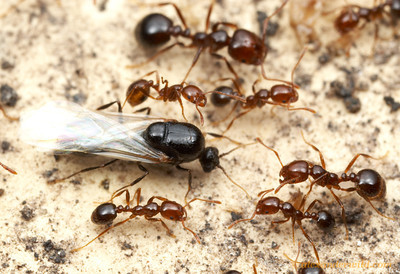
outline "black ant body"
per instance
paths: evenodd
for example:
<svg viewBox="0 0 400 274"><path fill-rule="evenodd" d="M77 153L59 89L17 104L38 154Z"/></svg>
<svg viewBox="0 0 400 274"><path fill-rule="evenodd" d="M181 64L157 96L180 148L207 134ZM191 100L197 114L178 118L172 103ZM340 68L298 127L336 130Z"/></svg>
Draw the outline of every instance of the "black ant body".
<svg viewBox="0 0 400 274"><path fill-rule="evenodd" d="M348 239L348 231L344 208L343 204L339 198L333 191L333 189L349 192L353 192L356 191L363 199L367 201L378 214L386 218L393 220L393 219L384 215L374 207L370 200L380 199L384 198L386 194L386 187L385 180L381 177L379 173L371 169L366 169L360 170L357 174L353 173L347 174L350 169L354 164L357 159L361 156L368 158L377 159L369 155L360 153L355 155L346 168L340 177L335 173L330 172L326 170L325 161L323 156L319 149L305 140L303 133L302 132L303 141L319 153L321 165L317 165L305 160L296 160L286 165L283 165L278 153L278 152L264 144L258 137L257 140L258 142L275 153L282 167L279 174L281 178L279 180L280 184L275 190L275 194L284 186L288 184L296 184L306 181L309 177L313 178L309 190L304 199L308 197L312 190L312 187L316 184L322 187L326 187L340 206L342 210L342 217L346 230L346 236ZM341 188L340 183L348 181L355 183L355 187L345 188Z"/></svg>
<svg viewBox="0 0 400 274"><path fill-rule="evenodd" d="M300 207L297 209L295 206L288 202L283 202L278 198L273 196L263 197L274 189L268 189L270 190L262 191L257 195L261 197L256 206L256 208L253 214L250 218L237 220L231 224L228 228L229 229L240 222L246 221L250 221L254 219L256 215L272 215L277 213L281 211L286 219L278 221L274 221L271 223L284 223L292 219L292 227L293 241L294 239L294 227L295 223L297 223L306 239L310 242L313 247L315 255L319 263L319 258L317 250L313 242L302 226L302 220L307 219L311 219L316 221L318 227L324 230L330 230L334 225L335 221L333 217L329 212L325 211L319 211L318 213L310 212L314 206L320 200L315 200L308 206L307 210L304 211L306 196L303 197Z"/></svg>
<svg viewBox="0 0 400 274"><path fill-rule="evenodd" d="M199 160L204 172L208 173L218 167L230 181L241 189L249 196L246 190L232 180L220 163L220 159L239 148L247 145L233 141L227 137L211 133L207 133L218 138L225 138L239 145L226 153L220 154L216 147L205 147L205 137L199 128L192 124L179 122L173 120L154 118L146 116L137 116L120 113L107 113L93 112L73 103L65 101L51 102L39 109L24 116L21 123L21 132L25 142L64 153L80 153L100 155L115 158L100 166L85 168L66 177L49 181L49 183L55 183L63 181L81 173L105 167L119 160L124 160L155 164L167 164L172 165L181 170L188 172L188 190L185 199L190 191L192 179L191 170L181 167L180 164ZM104 109L116 102L112 102L98 109ZM139 164L141 170L148 174L147 170ZM73 132L73 137L64 132ZM117 101L120 112L122 108Z"/></svg>
<svg viewBox="0 0 400 274"><path fill-rule="evenodd" d="M210 203L220 204L219 201L208 200L197 198L191 200L183 206L175 202L159 196L152 196L145 205L139 205L141 190L141 188L138 188L133 196L132 200L130 198L130 194L128 190L123 190L113 194L111 201L100 205L93 211L91 218L92 222L99 225L106 224L111 224L119 213L132 213L129 217L122 221L110 226L89 242L83 246L71 251L75 252L85 247L106 233L113 228L121 225L138 216L143 216L146 220L154 222L160 222L170 236L175 237L161 218L154 218L158 213L164 218L172 221L181 222L184 229L192 233L198 243L200 243L200 240L197 234L186 226L185 222L187 218L187 213L185 208L191 203L198 200ZM126 206L121 205L117 206L112 202L113 199L125 193L126 195ZM132 201L136 198L136 206L132 207L130 206L130 202ZM160 205L153 201L157 199L163 202Z"/></svg>
<svg viewBox="0 0 400 274"><path fill-rule="evenodd" d="M299 58L291 73L291 81L289 85L285 84L280 84L272 86L270 89L261 89L257 91L255 87L259 79L254 82L252 86L253 95L247 96L244 101L237 101L227 117L217 123L219 123L227 119L239 104L244 111L238 114L228 125L224 132L224 133L228 131L236 120L258 107L260 108L267 104L284 107L288 110L305 110L314 113L316 112L314 110L307 108L292 108L290 105L298 100L298 93L296 89L298 86L294 84L293 77L294 79L294 73L305 53L308 48L305 48ZM227 78L222 80L231 79L239 92L235 92L232 88L224 86L219 87L215 90L220 92L212 93L211 101L217 106L223 106L229 103L232 97L244 94L240 90L240 85L233 79ZM285 82L282 79L278 81ZM270 79L274 81L278 79Z"/></svg>
<svg viewBox="0 0 400 274"><path fill-rule="evenodd" d="M261 65L262 74L266 77L264 72L263 63L268 49L264 43L268 24L271 17L280 12L289 0L284 0L283 4L270 16L264 21L262 38L254 33L247 30L238 28L235 24L224 22L219 22L213 25L209 34L208 32L210 21L210 17L214 4L214 0L210 5L206 20L205 32L198 32L192 35L180 10L175 4L169 2L157 4L157 6L173 5L184 27L178 26L174 26L172 20L162 14L156 13L146 16L136 27L135 32L138 42L148 47L156 47L164 44L170 40L171 36L176 37L182 37L191 41L191 45L185 45L181 42L177 42L160 50L153 56L146 61L137 65L127 66L130 68L141 66L150 62L168 50L176 46L194 48L198 49L191 66L184 79L186 79L203 51L207 49L214 56L224 60L228 64L228 68L237 76L233 69L229 64L226 58L216 53L216 52L227 46L229 55L235 60L250 65ZM231 38L225 30L218 29L220 25L235 29Z"/></svg>
<svg viewBox="0 0 400 274"><path fill-rule="evenodd" d="M171 102L178 101L182 110L182 115L186 121L187 120L185 116L181 97L194 104L200 116L201 125L204 125L204 119L199 107L205 107L207 100L206 94L211 93L221 93L218 91L204 92L198 87L194 85L188 85L184 82L169 86L169 82L161 77L161 84L165 85L161 88L160 79L157 71L151 71L143 77L156 73L156 81L141 79L132 83L127 89L125 102L122 106L122 109L127 101L132 107L134 107L142 103L149 97L155 100L161 100L165 102L169 101ZM150 87L157 91L158 95L157 97L150 96ZM233 95L229 97L238 100L243 100L241 97Z"/></svg>

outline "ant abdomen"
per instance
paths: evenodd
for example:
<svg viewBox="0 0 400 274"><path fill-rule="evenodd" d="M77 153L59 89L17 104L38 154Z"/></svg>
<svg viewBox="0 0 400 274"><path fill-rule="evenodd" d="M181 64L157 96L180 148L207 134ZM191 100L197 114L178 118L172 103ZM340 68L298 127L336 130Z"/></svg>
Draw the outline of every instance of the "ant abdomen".
<svg viewBox="0 0 400 274"><path fill-rule="evenodd" d="M360 196L368 198L369 200L378 199L384 198L386 194L386 185L384 180L379 173L371 169L363 169L356 174L358 179L356 183L356 188L357 192Z"/></svg>
<svg viewBox="0 0 400 274"><path fill-rule="evenodd" d="M185 219L185 215L184 213L186 212L183 207L179 204L173 201L165 201L161 204L160 209L160 213L164 218L175 221L180 221Z"/></svg>
<svg viewBox="0 0 400 274"><path fill-rule="evenodd" d="M138 105L142 103L148 98L150 91L150 90L151 85L152 87L153 81L149 81L142 79L132 83L128 88L126 93L126 97L129 104L133 107Z"/></svg>
<svg viewBox="0 0 400 274"><path fill-rule="evenodd" d="M164 44L170 40L171 34L169 30L173 26L173 22L167 17L161 14L157 13L153 13L148 15L142 19L142 21L136 26L135 31L135 35L137 40L141 43L146 46L155 47L160 46Z"/></svg>
<svg viewBox="0 0 400 274"><path fill-rule="evenodd" d="M333 216L328 212L323 210L324 211L319 211L318 214L316 221L318 227L323 230L325 231L329 231L330 230L334 227L335 223L335 220Z"/></svg>
<svg viewBox="0 0 400 274"><path fill-rule="evenodd" d="M214 90L225 94L216 93L212 93L211 97L211 101L213 104L214 105L218 107L222 107L225 106L231 102L232 98L228 96L229 95L234 95L238 96L239 94L236 92L230 87L226 86L221 86L219 87L218 87ZM226 94L228 94L227 95L223 95Z"/></svg>
<svg viewBox="0 0 400 274"><path fill-rule="evenodd" d="M231 57L236 60L246 64L257 65L261 65L263 62L267 53L266 47L260 37L253 33L243 29L240 29L235 31L228 47L228 52Z"/></svg>
<svg viewBox="0 0 400 274"><path fill-rule="evenodd" d="M112 223L115 218L117 217L117 212L116 205L112 203L105 203L100 205L92 212L91 219L93 223L98 224L108 224Z"/></svg>

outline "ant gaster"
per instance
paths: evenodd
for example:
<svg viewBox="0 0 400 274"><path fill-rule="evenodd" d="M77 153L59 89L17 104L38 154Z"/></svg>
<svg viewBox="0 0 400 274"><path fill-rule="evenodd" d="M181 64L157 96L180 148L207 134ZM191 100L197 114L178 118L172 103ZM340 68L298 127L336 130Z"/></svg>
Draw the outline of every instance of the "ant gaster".
<svg viewBox="0 0 400 274"><path fill-rule="evenodd" d="M238 28L238 26L234 24L226 22L219 22L213 25L211 29L211 33L207 33L210 23L210 17L214 4L214 0L210 5L206 19L205 32L198 32L192 35L188 27L181 11L175 4L170 2L155 4L158 6L172 5L177 13L184 27L178 26L174 26L172 21L164 15L157 13L151 14L142 19L135 29L136 36L139 42L145 45L154 47L162 45L169 41L171 36L185 38L190 40L192 44L186 45L180 42L176 42L160 50L153 56L143 63L127 67L130 68L139 67L152 61L159 56L175 46L198 49L192 62L191 66L184 79L186 80L191 70L199 59L199 57L204 50L208 49L211 54L216 57L224 60L233 74L238 78L232 67L229 64L226 58L215 53L224 47L228 47L228 53L234 59L243 63L251 65L261 65L262 74L266 77L264 72L263 63L267 53L267 46L264 44L268 23L271 17L280 12L289 0L285 0L282 4L272 15L265 19L263 26L263 33L261 37L247 30ZM231 38L226 31L219 29L220 25L235 29L234 33Z"/></svg>
<svg viewBox="0 0 400 274"><path fill-rule="evenodd" d="M296 160L286 165L283 165L278 153L278 152L264 144L259 138L256 139L258 142L275 153L282 167L279 174L281 178L279 180L280 184L275 190L275 194L284 186L288 184L297 184L305 181L310 177L314 179L311 183L310 188L304 199L308 197L312 190L312 187L316 184L322 187L326 187L340 206L342 210L342 217L346 230L346 238L348 238L348 231L344 207L343 204L339 198L333 191L333 189L349 192L353 192L356 191L363 199L367 201L376 212L380 215L391 220L393 219L384 215L379 211L375 207L371 202L371 200L384 198L386 193L386 187L385 180L381 177L379 173L371 169L366 169L360 170L357 174L353 173L347 174L350 169L354 164L357 159L361 156L367 158L378 159L366 154L359 153L354 156L340 177L335 173L330 172L326 170L325 161L323 156L319 149L307 141L304 137L303 132L301 132L304 142L310 146L319 153L321 165L317 165L305 160ZM355 187L345 188L341 188L340 183L348 181L355 183Z"/></svg>
<svg viewBox="0 0 400 274"><path fill-rule="evenodd" d="M291 74L291 81L289 85L283 84L274 85L269 89L261 89L257 91L255 87L259 79L254 82L252 87L253 95L248 96L245 98L245 102L241 101L237 101L228 115L222 120L216 123L219 123L227 119L239 104L245 110L238 114L228 125L224 132L224 133L228 131L236 120L257 107L261 108L266 104L285 107L288 110L305 110L314 113L316 112L314 110L307 108L294 108L290 105L298 100L298 93L296 89L298 86L294 84L294 73L305 53L307 49L306 47L301 54L296 64L293 68ZM233 78L225 78L224 80L232 80L239 92L234 92L231 88L223 86L216 89L219 93L213 93L211 98L212 102L216 102L216 106L222 106L227 104L233 96L237 96L237 94L242 94L240 86ZM278 79L269 79L273 81ZM285 82L282 79L278 81Z"/></svg>
<svg viewBox="0 0 400 274"><path fill-rule="evenodd" d="M330 230L334 225L335 221L333 217L329 212L325 211L319 211L318 213L310 212L314 206L320 200L315 200L308 206L307 210L304 211L306 196L303 197L300 207L297 209L295 206L288 202L283 202L278 198L273 196L269 196L264 198L264 196L274 189L268 189L270 190L263 191L258 194L258 196L261 196L256 206L256 208L253 214L250 218L237 220L230 225L228 229L241 222L246 221L250 221L254 219L256 215L272 215L277 213L280 211L282 212L285 218L284 220L274 221L271 223L284 223L292 219L292 228L293 242L294 240L294 230L295 222L299 226L303 234L313 247L315 255L319 263L319 258L317 250L313 242L302 226L302 219L311 219L316 221L318 227L324 230Z"/></svg>
<svg viewBox="0 0 400 274"><path fill-rule="evenodd" d="M111 201L100 205L93 211L91 218L92 222L96 224L108 224L112 223L119 213L132 213L129 217L115 224L110 226L89 242L83 246L71 251L75 252L85 247L112 229L125 223L138 216L143 216L146 220L154 222L160 222L170 236L175 237L164 221L160 218L154 218L158 213L164 218L172 221L181 222L184 229L192 233L198 243L200 243L200 239L197 234L186 226L185 222L187 218L187 213L185 208L191 203L197 200L212 203L220 204L219 201L208 200L197 198L192 199L183 206L175 202L159 196L152 196L145 205L139 205L141 190L141 188L138 188L133 196L132 200L130 198L130 194L128 190L124 190L112 195ZM113 199L125 193L126 195L126 206L121 205L117 206L112 202ZM132 201L136 198L136 206L131 207L130 202ZM157 204L154 200L157 199L162 201L161 205Z"/></svg>

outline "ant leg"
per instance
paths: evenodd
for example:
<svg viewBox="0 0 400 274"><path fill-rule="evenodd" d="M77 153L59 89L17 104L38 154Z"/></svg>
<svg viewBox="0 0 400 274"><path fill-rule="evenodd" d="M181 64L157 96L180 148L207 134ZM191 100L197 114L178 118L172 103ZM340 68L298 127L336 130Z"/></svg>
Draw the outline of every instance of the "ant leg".
<svg viewBox="0 0 400 274"><path fill-rule="evenodd" d="M139 113L144 112L146 111L146 115L150 115L151 109L150 107L145 107L141 109L135 111L135 113Z"/></svg>
<svg viewBox="0 0 400 274"><path fill-rule="evenodd" d="M298 272L297 266L298 260L297 262L300 252L301 244L299 240L298 242L298 251L296 257L296 258L297 259L293 260L284 253L283 253L286 258L294 264L294 267L296 271L297 274Z"/></svg>
<svg viewBox="0 0 400 274"><path fill-rule="evenodd" d="M128 69L137 68L149 63L153 61L161 55L163 54L177 45L184 48L190 48L194 46L188 45L184 45L184 44L180 42L177 42L160 50L154 55L146 60L146 61L133 65L129 65L125 67Z"/></svg>
<svg viewBox="0 0 400 274"><path fill-rule="evenodd" d="M200 120L202 127L204 124L204 118L202 113L199 109L198 103L196 103L195 107L200 116Z"/></svg>
<svg viewBox="0 0 400 274"><path fill-rule="evenodd" d="M17 172L4 164L0 162L0 166L2 167L9 172L15 175L17 175Z"/></svg>
<svg viewBox="0 0 400 274"><path fill-rule="evenodd" d="M184 18L184 16L183 16L181 11L177 5L171 2L164 2L166 3L161 3L155 4L153 5L160 6L165 6L169 5L173 6L178 15L178 16L180 19L186 30L187 28L188 30L188 27Z"/></svg>
<svg viewBox="0 0 400 274"><path fill-rule="evenodd" d="M71 252L76 252L84 248L94 241L99 238L110 230L125 223L126 222L137 216L134 215L132 215L126 219L115 224L106 229L98 235L93 239L83 246L75 249L71 250Z"/></svg>
<svg viewBox="0 0 400 274"><path fill-rule="evenodd" d="M191 188L192 182L192 174L190 169L187 169L182 167L178 165L175 167L180 170L188 172L188 189L185 195L184 199L186 204L188 204L187 202L187 198L190 191L192 187Z"/></svg>
<svg viewBox="0 0 400 274"><path fill-rule="evenodd" d="M242 219L234 221L231 225L228 226L228 229L230 229L237 224L241 222L248 221L250 221L254 219L256 215L256 209L253 214L250 218L246 219Z"/></svg>
<svg viewBox="0 0 400 274"><path fill-rule="evenodd" d="M375 157L373 157L367 154L360 153L356 154L353 158L349 163L344 172L345 173L347 173L354 164L357 159L361 156L365 157L366 158L370 158L376 160L381 160L387 156L388 152L386 154L382 156L377 158Z"/></svg>
<svg viewBox="0 0 400 274"><path fill-rule="evenodd" d="M276 188L274 193L277 194L282 187L288 184L293 184L298 183L297 181L299 177L297 177L290 179L279 183L281 184Z"/></svg>
<svg viewBox="0 0 400 274"><path fill-rule="evenodd" d="M219 165L216 166L220 169L221 169L224 174L231 182L232 183L238 187L244 192L245 192L246 196L250 199L251 199L251 197L248 193L242 186L237 183L228 175L223 167Z"/></svg>
<svg viewBox="0 0 400 274"><path fill-rule="evenodd" d="M323 204L320 200L316 199L309 205L309 206L305 212L310 212L317 202L321 204Z"/></svg>
<svg viewBox="0 0 400 274"><path fill-rule="evenodd" d="M111 102L107 104L101 106L96 109L97 110L103 110L108 108L114 104L117 104L118 106L118 112L121 113L122 113L122 106L120 101L118 100Z"/></svg>
<svg viewBox="0 0 400 274"><path fill-rule="evenodd" d="M19 119L20 118L9 116L4 109L3 106L0 105L0 110L7 119L11 121L18 121Z"/></svg>
<svg viewBox="0 0 400 274"><path fill-rule="evenodd" d="M174 238L176 238L176 237L171 231L165 223L164 221L159 218L150 218L145 216L145 219L152 222L161 222L162 226L167 230L168 235Z"/></svg>
<svg viewBox="0 0 400 274"><path fill-rule="evenodd" d="M122 187L115 191L113 193L110 200L111 201L115 198L117 197L117 193L129 187L133 186L138 183L146 177L149 173L147 169L140 164L138 164L138 167L141 171L146 172L143 175L137 178L131 183ZM136 196L136 191L135 194Z"/></svg>
<svg viewBox="0 0 400 274"><path fill-rule="evenodd" d="M306 195L304 196L303 197L303 198L299 207L299 210L302 210L308 197L311 192L314 185L318 180L319 179L315 180L310 184L310 188Z"/></svg>
<svg viewBox="0 0 400 274"><path fill-rule="evenodd" d="M372 203L369 198L362 195L360 195L363 199L364 197L364 201L365 199L377 213L383 217L388 219L391 220L395 221L395 219L387 216L380 212Z"/></svg>
<svg viewBox="0 0 400 274"><path fill-rule="evenodd" d="M200 56L204 49L203 47L199 47L194 57L191 65L184 78L182 82L182 84L185 82L191 71L196 64Z"/></svg>
<svg viewBox="0 0 400 274"><path fill-rule="evenodd" d="M212 1L208 10L207 16L206 18L205 29L205 33L207 33L209 27L211 12L212 14L213 7L215 3L215 0L212 0Z"/></svg>
<svg viewBox="0 0 400 274"><path fill-rule="evenodd" d="M184 226L184 229L192 233L194 236L196 240L200 245L201 242L199 236L192 230L189 228L184 224L184 220L181 221L183 228Z"/></svg>
<svg viewBox="0 0 400 274"><path fill-rule="evenodd" d="M277 151L266 145L262 142L260 138L257 137L256 140L258 142L265 147L273 152L274 152L274 153L277 157L279 161L279 162L281 165L281 167L285 166L283 165L279 155Z"/></svg>
<svg viewBox="0 0 400 274"><path fill-rule="evenodd" d="M195 201L201 201L211 203L221 204L221 202L219 201L214 200L210 200L198 198L193 198L193 199L186 203L185 206L182 207L185 208L187 206L189 206L189 204Z"/></svg>
<svg viewBox="0 0 400 274"><path fill-rule="evenodd" d="M297 222L297 223L301 229L303 233L303 234L306 238L311 244L313 246L314 252L319 264L320 264L320 261L317 250L314 243L307 233L306 232L302 226L300 221Z"/></svg>
<svg viewBox="0 0 400 274"><path fill-rule="evenodd" d="M117 159L115 159L111 161L99 166L91 167L83 169L68 176L63 178L51 180L48 181L49 185L50 184L61 182L72 177L81 173L87 172L93 170L106 167L109 165L113 164L115 162L119 160Z"/></svg>
<svg viewBox="0 0 400 274"><path fill-rule="evenodd" d="M275 224L279 224L284 223L290 220L290 217L289 217L286 219L277 221L273 221L270 223Z"/></svg>
<svg viewBox="0 0 400 274"><path fill-rule="evenodd" d="M272 81L281 82L292 86L292 84L293 84L293 87L297 89L300 88L298 85L294 84L292 82L287 81L279 79L273 78L269 78L266 74L264 66L264 64L261 64L261 72L262 76L265 80Z"/></svg>
<svg viewBox="0 0 400 274"><path fill-rule="evenodd" d="M332 194L334 198L340 206L342 210L342 214L341 212L343 223L344 221L346 232L346 239L349 239L349 235L347 223L345 212L344 206L340 199L335 195L332 189L328 188L331 193Z"/></svg>
<svg viewBox="0 0 400 274"><path fill-rule="evenodd" d="M230 63L227 59L227 58L221 55L216 53L212 53L211 55L219 59L222 59L226 64L230 72L234 75L234 79L233 82L235 86L239 86L238 90L242 93L242 89L240 83L238 74L236 72Z"/></svg>
<svg viewBox="0 0 400 274"><path fill-rule="evenodd" d="M234 105L231 110L226 117L223 118L223 119L216 122L213 122L212 125L215 126L227 120L232 114L235 110L239 104L239 101L237 101Z"/></svg>
<svg viewBox="0 0 400 274"><path fill-rule="evenodd" d="M216 138L223 138L237 145L242 146L243 144L228 137L227 136L215 133L207 132L207 134L212 136ZM225 153L225 155L227 154L229 153ZM219 157L221 158L221 154ZM237 149L236 147L235 150Z"/></svg>
<svg viewBox="0 0 400 274"><path fill-rule="evenodd" d="M316 151L319 153L321 165L322 165L323 169L326 169L325 161L323 155L319 149L315 146L307 141L304 136L303 132L301 129L301 134L303 139L306 144L310 146Z"/></svg>
<svg viewBox="0 0 400 274"><path fill-rule="evenodd" d="M177 99L179 103L182 110L182 115L186 122L187 121L188 121L186 117L185 117L183 104L181 99L179 96Z"/></svg>
<svg viewBox="0 0 400 274"><path fill-rule="evenodd" d="M224 130L223 134L225 134L231 127L236 120L245 115L252 110L254 109L251 108L245 111L240 113L234 118L232 120L228 125L226 129Z"/></svg>
<svg viewBox="0 0 400 274"><path fill-rule="evenodd" d="M303 110L308 111L314 114L316 113L316 111L312 109L304 107L298 108L290 107L290 104L288 103L284 104L284 103L273 102L264 100L262 101L264 102L271 105L276 106L280 106L285 108L289 111ZM271 112L274 116L274 113L272 109L271 108Z"/></svg>
<svg viewBox="0 0 400 274"><path fill-rule="evenodd" d="M235 24L227 22L219 22L215 23L212 27L212 32L216 32L218 29L218 28L220 25L231 28L235 30L239 29L237 28L239 27Z"/></svg>

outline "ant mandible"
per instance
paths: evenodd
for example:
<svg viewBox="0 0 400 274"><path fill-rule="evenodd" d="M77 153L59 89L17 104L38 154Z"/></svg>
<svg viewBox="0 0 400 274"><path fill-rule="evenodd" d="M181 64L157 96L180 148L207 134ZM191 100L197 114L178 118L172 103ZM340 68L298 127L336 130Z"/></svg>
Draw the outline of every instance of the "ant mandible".
<svg viewBox="0 0 400 274"><path fill-rule="evenodd" d="M198 243L200 243L200 239L197 234L185 225L185 222L187 218L187 213L185 208L191 203L198 200L210 203L221 204L221 201L207 200L198 198L194 198L188 202L183 206L174 201L172 201L160 196L152 196L145 205L139 205L141 190L139 187L134 194L131 201L129 190L126 189L112 195L110 202L104 203L98 206L93 212L91 218L92 222L99 225L112 223L119 213L132 213L128 218L110 226L93 239L83 246L72 250L72 252L79 251L112 229L125 223L138 216L144 216L145 219L152 222L160 222L170 236L175 237L164 221L160 218L154 218L158 213L164 218L172 221L181 222L184 229L192 233ZM125 193L126 197L126 206L121 205L117 206L112 202L113 199ZM129 204L136 198L136 206L132 207ZM163 202L160 205L153 201L157 199Z"/></svg>
<svg viewBox="0 0 400 274"><path fill-rule="evenodd" d="M313 110L308 108L292 108L290 105L298 100L298 93L296 89L298 86L294 84L294 73L307 50L307 46L301 54L296 64L291 71L291 82L285 82L289 85L283 84L273 85L270 89L260 89L257 93L255 87L259 80L258 78L253 84L252 88L253 94L245 98L245 101L237 101L227 116L217 123L219 123L227 119L233 112L239 104L244 111L238 114L228 125L224 132L225 133L228 131L236 120L248 113L257 107L261 108L266 104L285 107L288 110L305 110L313 113L317 113ZM239 92L235 92L231 88L223 86L216 89L218 92L213 93L211 100L217 106L223 106L227 104L233 96L235 96L243 94L239 85L235 79L230 78L220 79L223 80L232 80ZM277 80L282 82L286 81L275 79L268 79L271 80Z"/></svg>
<svg viewBox="0 0 400 274"><path fill-rule="evenodd" d="M318 227L324 230L330 230L334 225L335 221L333 216L328 211L319 211L318 213L310 212L317 202L322 203L318 200L314 200L304 212L305 199L308 197L304 196L298 209L295 206L288 202L284 202L278 198L273 196L264 197L265 195L274 190L273 188L259 193L260 199L257 204L254 212L250 218L237 220L227 228L230 229L237 224L244 221L250 221L254 219L256 215L272 215L281 211L286 219L272 222L274 224L284 223L292 219L292 228L293 242L294 240L294 225L297 223L303 234L313 247L316 258L320 262L318 253L314 243L302 226L302 219L312 219L316 222Z"/></svg>
<svg viewBox="0 0 400 274"><path fill-rule="evenodd" d="M319 153L321 165L317 165L305 160L296 160L286 165L283 165L278 153L278 152L264 144L259 138L255 138L258 142L270 150L275 153L282 167L279 174L282 179L279 179L280 184L275 190L275 194L284 186L288 184L296 184L306 181L310 176L315 180L311 182L310 188L303 201L308 197L312 190L312 187L316 184L322 187L326 187L340 206L342 211L342 217L346 230L346 238L348 238L348 229L346 220L345 211L343 204L337 195L333 191L333 189L349 192L353 192L356 191L363 199L367 201L376 212L380 215L391 220L395 219L386 216L379 211L371 202L371 200L384 198L386 194L386 187L385 180L381 177L379 173L371 169L362 169L357 174L352 172L348 175L347 173L354 164L357 159L361 156L368 158L379 160L381 158L375 158L369 155L361 153L356 154L350 162L340 177L335 173L327 171L324 158L319 149L306 140L302 132L301 132L304 142ZM347 188L341 188L340 183L348 181L355 183L355 187Z"/></svg>
<svg viewBox="0 0 400 274"><path fill-rule="evenodd" d="M171 101L169 102L178 101L182 110L182 115L187 122L185 115L181 97L194 104L200 116L201 125L204 125L204 119L199 107L204 107L207 103L206 93L222 93L218 91L204 92L198 87L194 85L188 85L183 81L179 84L168 86L169 82L161 77L161 83L165 86L160 88L160 78L157 71L151 71L142 77L145 77L155 73L156 75L156 81L141 79L132 83L128 88L126 94L126 98L122 106L122 109L127 102L133 107L142 103L149 97L155 100L163 100L164 102ZM157 91L158 96L154 97L150 95L150 87ZM230 95L230 97L240 101L240 100L245 101L240 96Z"/></svg>
<svg viewBox="0 0 400 274"><path fill-rule="evenodd" d="M237 75L225 57L215 53L224 47L228 47L228 53L234 60L251 65L260 65L262 74L266 79L263 63L268 50L264 43L268 25L270 19L282 10L289 0L285 0L280 7L276 10L264 21L262 38L254 33L244 29L241 29L235 24L227 22L218 22L212 26L211 33L207 33L210 23L210 17L214 4L213 0L209 8L206 19L205 32L197 32L192 36L181 11L174 3L169 2L156 4L158 6L164 6L169 5L173 6L179 17L183 25L184 29L180 26L174 26L172 21L164 15L158 13L154 13L147 16L136 26L135 33L138 41L148 47L156 47L164 44L170 40L171 36L186 38L192 41L188 46L180 42L176 42L160 50L146 61L136 65L128 66L128 68L133 68L141 66L152 61L165 52L176 46L187 48L196 48L198 49L195 55L190 68L185 76L184 81L186 80L191 70L195 65L203 51L207 49L212 55L225 61L228 65L228 67L238 80ZM220 25L228 27L235 30L231 38L225 30L218 29Z"/></svg>

